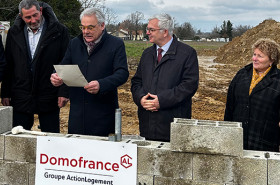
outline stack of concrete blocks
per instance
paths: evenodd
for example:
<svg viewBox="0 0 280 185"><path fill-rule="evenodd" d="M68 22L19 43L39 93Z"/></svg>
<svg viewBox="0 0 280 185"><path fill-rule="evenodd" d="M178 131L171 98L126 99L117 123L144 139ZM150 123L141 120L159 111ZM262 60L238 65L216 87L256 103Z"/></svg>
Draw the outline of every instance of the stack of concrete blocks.
<svg viewBox="0 0 280 185"><path fill-rule="evenodd" d="M242 147L242 129L240 123L220 122L196 120L175 119L171 126L171 143L141 140L136 137L124 137L121 142L138 144L138 180L137 185L269 185L280 185L280 153L249 151L243 151ZM11 185L35 185L36 157L36 148L37 136L25 134L12 135L10 131L12 123L11 115L12 109L8 107L0 109L1 121L0 154L0 184ZM101 137L77 135L70 135L47 133L48 136L83 139L101 140L109 142L107 137Z"/></svg>
<svg viewBox="0 0 280 185"><path fill-rule="evenodd" d="M175 119L171 126L171 139L170 143L147 141L145 143L141 142L138 145L138 177L139 185L280 185L280 153L253 151L243 150L243 131L241 123L235 122L213 121L185 119Z"/></svg>

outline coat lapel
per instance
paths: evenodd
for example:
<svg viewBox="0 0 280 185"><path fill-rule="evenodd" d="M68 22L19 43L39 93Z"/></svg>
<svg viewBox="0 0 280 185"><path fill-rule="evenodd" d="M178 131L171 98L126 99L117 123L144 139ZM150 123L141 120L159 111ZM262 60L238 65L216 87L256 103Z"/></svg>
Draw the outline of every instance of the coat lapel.
<svg viewBox="0 0 280 185"><path fill-rule="evenodd" d="M22 53L26 53L27 55L27 59L28 57L30 61L31 57L30 59L31 55L28 54L28 51L30 51L25 39L21 39L26 37L21 35L25 33L23 31L19 31L21 32L18 32L18 34L15 34L14 39L18 45L18 46L22 51Z"/></svg>

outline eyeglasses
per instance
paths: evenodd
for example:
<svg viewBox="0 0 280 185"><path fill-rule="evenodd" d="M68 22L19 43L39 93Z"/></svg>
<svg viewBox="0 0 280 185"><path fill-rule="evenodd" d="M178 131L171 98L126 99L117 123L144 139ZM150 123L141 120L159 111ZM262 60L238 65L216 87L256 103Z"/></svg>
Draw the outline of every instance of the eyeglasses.
<svg viewBox="0 0 280 185"><path fill-rule="evenodd" d="M146 27L146 31L151 33L156 31L159 30L163 30L161 27L160 29L150 28Z"/></svg>
<svg viewBox="0 0 280 185"><path fill-rule="evenodd" d="M86 26L80 25L79 27L82 31L86 29L90 30L88 31L93 31L99 23L95 24L97 25L92 25Z"/></svg>

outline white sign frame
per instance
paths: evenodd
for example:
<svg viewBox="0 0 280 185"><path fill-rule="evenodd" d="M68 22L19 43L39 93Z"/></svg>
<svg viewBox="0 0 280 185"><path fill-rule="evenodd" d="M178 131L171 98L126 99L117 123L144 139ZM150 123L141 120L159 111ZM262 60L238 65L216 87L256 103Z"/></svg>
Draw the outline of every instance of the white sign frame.
<svg viewBox="0 0 280 185"><path fill-rule="evenodd" d="M52 184L61 185L97 185L101 184L124 185L129 185L136 184L137 180L137 144L128 143L104 141L76 138L51 137L49 136L38 136L37 139L36 168L35 185L48 185Z"/></svg>

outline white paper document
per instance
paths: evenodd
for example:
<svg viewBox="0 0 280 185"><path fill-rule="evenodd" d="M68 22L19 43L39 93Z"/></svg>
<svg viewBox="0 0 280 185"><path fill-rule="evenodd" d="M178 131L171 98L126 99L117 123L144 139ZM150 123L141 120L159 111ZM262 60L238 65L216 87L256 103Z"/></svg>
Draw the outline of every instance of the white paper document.
<svg viewBox="0 0 280 185"><path fill-rule="evenodd" d="M79 65L54 65L54 67L58 75L63 81L67 86L74 87L83 87L89 83L87 81L81 72L78 66Z"/></svg>

